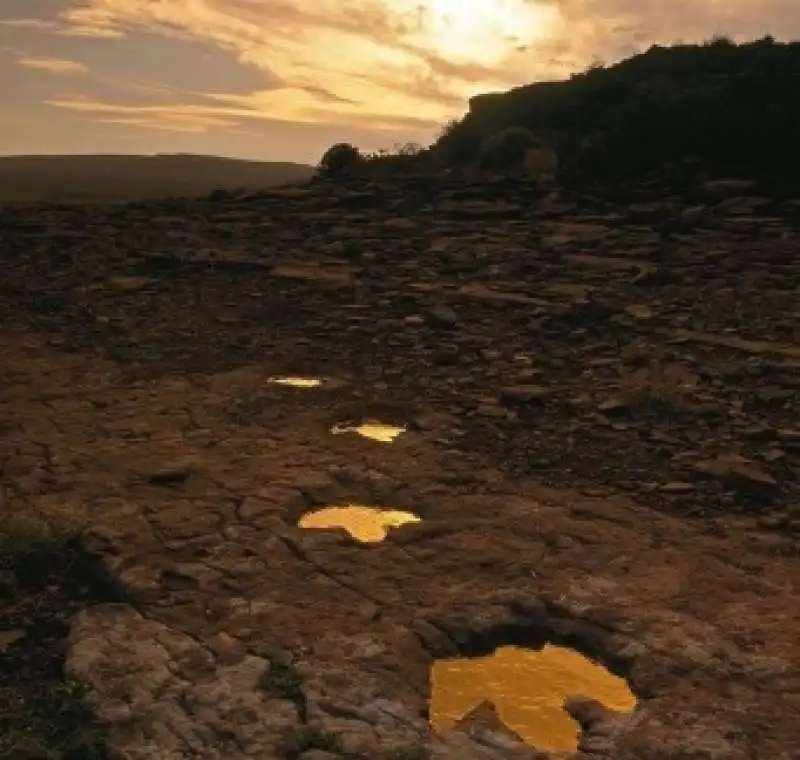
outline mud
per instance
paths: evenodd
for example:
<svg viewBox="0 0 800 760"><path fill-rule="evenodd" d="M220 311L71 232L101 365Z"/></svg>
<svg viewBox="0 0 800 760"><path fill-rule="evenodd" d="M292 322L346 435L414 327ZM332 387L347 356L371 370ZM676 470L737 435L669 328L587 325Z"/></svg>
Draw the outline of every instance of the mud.
<svg viewBox="0 0 800 760"><path fill-rule="evenodd" d="M579 695L565 706L582 728L578 758L597 759L789 760L800 742L798 506L800 463L798 202L742 195L717 201L634 187L625 199L551 194L512 181L475 186L419 181L402 185L297 189L226 200L143 203L125 207L5 209L0 213L0 323L3 510L78 525L83 548L119 586L126 602L86 604L71 620L65 666L108 733L110 750L131 760L359 756L485 760L538 757L483 704L451 732L429 731L430 670L438 658L487 655L500 646L568 645L626 678L639 703L634 713L618 715ZM422 521L392 529L384 541L363 545L341 531L302 530L300 516L332 504L367 504L411 511ZM341 420L384 419L386 408L409 429L389 445L329 431ZM315 389L289 388L268 381L282 375L332 378Z"/></svg>

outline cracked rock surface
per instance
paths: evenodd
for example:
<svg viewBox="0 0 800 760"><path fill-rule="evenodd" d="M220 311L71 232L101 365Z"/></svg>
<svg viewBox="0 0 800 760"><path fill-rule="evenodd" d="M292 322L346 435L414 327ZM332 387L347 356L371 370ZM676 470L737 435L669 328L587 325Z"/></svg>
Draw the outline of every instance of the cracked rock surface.
<svg viewBox="0 0 800 760"><path fill-rule="evenodd" d="M790 760L800 743L800 565L796 544L800 527L800 271L798 202L742 195L713 202L635 190L627 200L548 194L516 181L478 186L420 181L405 184L298 188L224 200L164 201L117 207L3 209L0 213L1 468L6 500L14 509L70 518L83 526L83 543L115 581L124 602L87 607L73 618L67 671L90 687L90 701L110 729L112 756L131 760L382 757L424 747L439 760L490 760L544 757L501 725L489 704L480 705L449 735L430 734L427 717L428 673L433 658L484 652L512 640L568 643L627 677L640 705L631 715L616 715L578 694L565 707L581 726L580 760ZM309 508L353 502L410 510L423 520L392 530L383 543L362 545L342 531L300 530L296 521ZM333 424L375 417L410 426L391 446L329 431ZM282 373L331 377L318 389L286 388L267 381Z"/></svg>

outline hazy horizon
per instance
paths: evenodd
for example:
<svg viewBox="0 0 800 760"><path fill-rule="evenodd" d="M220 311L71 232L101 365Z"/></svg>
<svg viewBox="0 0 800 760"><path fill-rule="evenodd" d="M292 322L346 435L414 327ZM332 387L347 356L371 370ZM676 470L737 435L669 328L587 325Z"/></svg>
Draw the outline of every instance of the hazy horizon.
<svg viewBox="0 0 800 760"><path fill-rule="evenodd" d="M346 139L369 151L409 140L429 144L444 121L463 114L469 96L541 80L565 78L597 61L612 63L658 44L699 42L721 33L741 42L771 34L781 40L800 38L800 14L795 0L685 0L667 5L661 0L413 0L244 0L3 0L0 12L0 155L172 154L179 153L313 164L330 144Z"/></svg>
<svg viewBox="0 0 800 760"><path fill-rule="evenodd" d="M21 159L29 158L112 157L157 158L166 157L178 157L183 156L238 161L251 161L308 165L314 165L317 161L293 161L281 158L267 158L255 156L227 155L220 153L197 153L189 151L182 151L164 152L160 151L138 152L106 151L99 151L86 150L67 153L54 152L24 153L0 153L0 159L16 158Z"/></svg>

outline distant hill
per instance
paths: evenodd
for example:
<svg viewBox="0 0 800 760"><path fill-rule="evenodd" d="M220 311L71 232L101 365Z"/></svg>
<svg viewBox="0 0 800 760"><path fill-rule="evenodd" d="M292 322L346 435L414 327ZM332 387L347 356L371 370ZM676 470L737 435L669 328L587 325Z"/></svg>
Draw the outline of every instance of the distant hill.
<svg viewBox="0 0 800 760"><path fill-rule="evenodd" d="M653 46L650 50L609 67L597 66L566 81L534 83L504 92L476 96L470 100L468 114L447 126L431 152L449 165L469 164L478 153L481 143L490 135L508 126L522 126L551 140L558 150L564 180L625 180L653 172L690 170L758 179L798 181L800 172L800 42L779 43L769 37L739 46L721 37L701 45Z"/></svg>
<svg viewBox="0 0 800 760"><path fill-rule="evenodd" d="M203 196L217 188L232 190L237 188L254 189L309 180L313 173L313 167L297 163L252 161L199 155L178 154L153 156L118 155L0 156L0 202L110 203L160 197Z"/></svg>

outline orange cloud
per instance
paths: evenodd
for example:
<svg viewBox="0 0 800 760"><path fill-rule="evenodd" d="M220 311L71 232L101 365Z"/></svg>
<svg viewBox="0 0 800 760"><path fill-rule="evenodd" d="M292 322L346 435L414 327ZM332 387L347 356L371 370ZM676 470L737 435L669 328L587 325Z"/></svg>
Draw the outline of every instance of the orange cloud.
<svg viewBox="0 0 800 760"><path fill-rule="evenodd" d="M797 0L698 0L675 3L651 0L326 0L74 0L58 19L58 34L122 38L132 31L144 31L208 43L231 54L242 64L264 72L264 88L244 95L221 92L204 93L209 105L136 106L137 112L119 112L122 107L89 100L55 99L50 105L84 112L88 117L121 119L143 127L181 130L210 129L254 119L353 126L377 130L424 129L462 112L468 96L536 80L562 78L598 59L611 62L655 43L667 44L681 38L698 41L720 31L740 39L778 31L776 24L800 36L800 14L793 22L788 11Z"/></svg>
<svg viewBox="0 0 800 760"><path fill-rule="evenodd" d="M56 33L65 36L101 38L115 38L120 39L126 36L124 32L111 28L104 28L100 26L85 25L76 24L57 29Z"/></svg>
<svg viewBox="0 0 800 760"><path fill-rule="evenodd" d="M83 64L75 61L55 58L44 58L22 57L17 59L18 64L29 68L42 70L57 74L64 74L68 75L77 74L83 74L88 72L88 68Z"/></svg>
<svg viewBox="0 0 800 760"><path fill-rule="evenodd" d="M0 26L14 28L40 30L50 30L59 27L56 22L33 18L5 18L0 20Z"/></svg>
<svg viewBox="0 0 800 760"><path fill-rule="evenodd" d="M275 93L268 91L241 96L226 94L208 96L209 101L219 105L183 104L179 103L135 105L106 103L80 94L67 94L44 101L46 105L72 111L104 122L121 123L161 131L202 132L212 128L234 128L247 121L273 122L277 120L311 124L321 123L338 124L344 127L353 124L352 109L345 109L334 117L323 111L315 113L316 101L302 91L295 91L291 97L277 90L277 101L286 96L294 105L295 111L285 110L281 119L275 119L270 109L270 103ZM367 112L359 110L359 123L376 131L394 131L400 128L421 130L434 128L438 122L431 122L398 112L389 117L379 112Z"/></svg>
<svg viewBox="0 0 800 760"><path fill-rule="evenodd" d="M93 118L92 121L100 123L131 127L143 128L148 130L189 134L201 134L207 132L209 127L220 127L228 125L224 120L216 120L208 118L183 118L175 114L169 114L167 119L155 120L136 116L111 118L109 117ZM238 130L226 130L235 132Z"/></svg>
<svg viewBox="0 0 800 760"><path fill-rule="evenodd" d="M476 92L513 85L516 79L514 61L519 45L539 38L558 21L558 11L545 0L540 4L526 0L496 0L479 6L467 6L457 0L358 0L343 5L343 0L270 0L269 4L255 0L157 0L87 0L61 13L62 33L110 36L141 29L208 42L234 55L241 63L277 77L285 86L241 96L213 93L212 98L255 119L259 112L269 119L308 123L341 123L381 129L400 128L410 123L427 126L444 121L461 110L466 99Z"/></svg>
<svg viewBox="0 0 800 760"><path fill-rule="evenodd" d="M124 30L117 28L117 18L112 10L105 9L102 3L88 3L90 4L71 8L62 13L60 17L64 24L58 31L59 34L74 36L81 36L105 38L120 38L125 36Z"/></svg>

